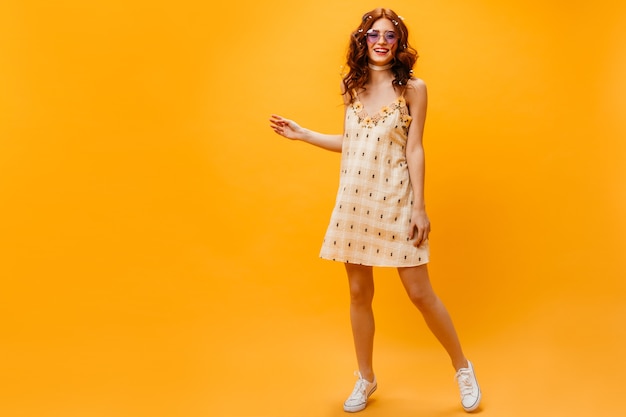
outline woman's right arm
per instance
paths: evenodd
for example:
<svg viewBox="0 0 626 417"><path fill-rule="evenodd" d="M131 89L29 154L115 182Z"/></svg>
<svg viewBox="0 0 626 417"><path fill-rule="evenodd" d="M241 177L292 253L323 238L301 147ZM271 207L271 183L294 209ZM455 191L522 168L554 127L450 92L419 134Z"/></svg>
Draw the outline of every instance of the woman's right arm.
<svg viewBox="0 0 626 417"><path fill-rule="evenodd" d="M341 135L336 135L324 134L301 127L295 122L277 115L272 115L270 119L270 127L278 134L292 140L299 140L330 151L341 152L343 139Z"/></svg>

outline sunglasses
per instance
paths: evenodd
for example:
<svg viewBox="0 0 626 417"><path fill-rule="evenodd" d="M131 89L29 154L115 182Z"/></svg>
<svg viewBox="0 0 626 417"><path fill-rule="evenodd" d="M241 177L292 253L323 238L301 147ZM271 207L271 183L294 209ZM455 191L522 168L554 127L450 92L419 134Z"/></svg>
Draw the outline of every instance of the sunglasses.
<svg viewBox="0 0 626 417"><path fill-rule="evenodd" d="M371 29L366 32L366 38L368 42L373 44L378 42L381 36L380 31ZM394 44L398 39L398 35L393 31L385 31L383 35L384 38L387 44Z"/></svg>

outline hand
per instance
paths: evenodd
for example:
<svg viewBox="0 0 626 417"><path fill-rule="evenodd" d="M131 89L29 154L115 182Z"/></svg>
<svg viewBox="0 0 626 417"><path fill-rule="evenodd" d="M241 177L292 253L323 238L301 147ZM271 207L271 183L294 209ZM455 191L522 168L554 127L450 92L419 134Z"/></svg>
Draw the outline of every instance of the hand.
<svg viewBox="0 0 626 417"><path fill-rule="evenodd" d="M421 246L428 238L430 231L430 222L425 210L421 209L415 209L412 211L411 218L409 239L415 238L413 245L417 247Z"/></svg>
<svg viewBox="0 0 626 417"><path fill-rule="evenodd" d="M302 139L305 133L305 129L304 129L295 122L277 115L272 115L270 121L270 127L278 134L292 140L298 139Z"/></svg>

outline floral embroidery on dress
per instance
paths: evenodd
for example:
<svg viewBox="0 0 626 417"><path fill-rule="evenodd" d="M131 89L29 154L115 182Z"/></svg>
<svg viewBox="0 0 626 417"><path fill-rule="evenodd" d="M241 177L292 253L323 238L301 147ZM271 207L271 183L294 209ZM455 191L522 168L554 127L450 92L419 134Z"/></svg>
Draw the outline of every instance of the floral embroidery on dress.
<svg viewBox="0 0 626 417"><path fill-rule="evenodd" d="M407 129L412 119L408 112L405 99L401 95L388 106L384 106L375 114L370 116L366 112L362 103L357 99L352 103L352 108L360 123L364 124L366 127L370 128L376 125L396 110L399 110L400 114L400 120L403 128Z"/></svg>

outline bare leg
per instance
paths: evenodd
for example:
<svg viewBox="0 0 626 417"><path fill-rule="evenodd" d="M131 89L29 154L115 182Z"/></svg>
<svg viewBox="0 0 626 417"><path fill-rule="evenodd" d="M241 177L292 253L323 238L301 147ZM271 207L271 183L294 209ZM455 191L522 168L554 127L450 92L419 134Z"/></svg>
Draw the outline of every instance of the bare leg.
<svg viewBox="0 0 626 417"><path fill-rule="evenodd" d="M348 276L350 292L350 315L354 342L359 370L363 378L371 382L374 378L373 365L373 345L375 326L372 304L374 294L373 267L346 263L346 271Z"/></svg>
<svg viewBox="0 0 626 417"><path fill-rule="evenodd" d="M463 352L455 329L453 323L447 310L432 288L428 274L427 265L421 265L416 267L398 268L399 275L410 299L419 310L423 316L427 325L432 332L445 349L450 357L453 365L456 370L468 367L468 363Z"/></svg>

